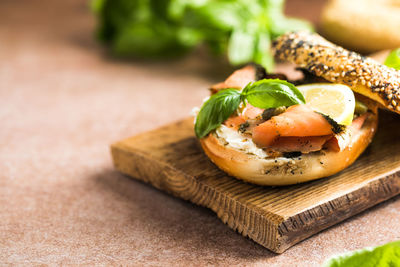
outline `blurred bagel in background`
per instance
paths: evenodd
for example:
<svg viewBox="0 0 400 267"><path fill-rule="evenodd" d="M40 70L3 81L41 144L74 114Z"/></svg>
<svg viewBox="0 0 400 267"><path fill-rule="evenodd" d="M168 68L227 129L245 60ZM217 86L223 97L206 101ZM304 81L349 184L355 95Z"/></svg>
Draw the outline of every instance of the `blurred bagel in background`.
<svg viewBox="0 0 400 267"><path fill-rule="evenodd" d="M321 30L323 35L328 39L347 48L363 53L369 53L381 50L400 47L400 0L330 0L323 10L321 18Z"/></svg>

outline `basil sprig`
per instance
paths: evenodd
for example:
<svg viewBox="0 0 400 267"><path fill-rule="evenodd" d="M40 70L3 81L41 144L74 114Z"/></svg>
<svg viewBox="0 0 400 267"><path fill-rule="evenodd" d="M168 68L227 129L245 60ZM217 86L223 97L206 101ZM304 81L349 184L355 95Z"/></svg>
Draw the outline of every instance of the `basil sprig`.
<svg viewBox="0 0 400 267"><path fill-rule="evenodd" d="M241 92L236 89L225 89L220 91L209 98L202 106L197 116L195 126L195 133L198 138L203 138L209 133L217 128L237 110L241 102L244 104L249 103L254 106L262 109L273 108L281 106L288 106L305 103L305 99L299 90L292 83L277 79L264 79L259 81L248 84Z"/></svg>

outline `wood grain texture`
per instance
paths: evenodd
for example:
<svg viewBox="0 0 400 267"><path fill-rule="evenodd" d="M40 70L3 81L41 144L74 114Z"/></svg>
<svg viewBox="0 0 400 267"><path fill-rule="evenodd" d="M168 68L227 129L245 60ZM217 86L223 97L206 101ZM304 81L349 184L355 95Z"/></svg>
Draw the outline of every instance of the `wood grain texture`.
<svg viewBox="0 0 400 267"><path fill-rule="evenodd" d="M398 127L400 120L397 115L382 112L379 130L372 144L354 164L340 173L331 177L297 185L278 187L266 187L248 184L233 178L220 171L203 153L199 144L193 133L193 122L191 118L112 144L111 151L115 167L121 172L134 178L150 184L173 195L209 208L215 212L220 219L230 227L276 253L281 253L294 244L320 231L368 208L400 193L400 131Z"/></svg>

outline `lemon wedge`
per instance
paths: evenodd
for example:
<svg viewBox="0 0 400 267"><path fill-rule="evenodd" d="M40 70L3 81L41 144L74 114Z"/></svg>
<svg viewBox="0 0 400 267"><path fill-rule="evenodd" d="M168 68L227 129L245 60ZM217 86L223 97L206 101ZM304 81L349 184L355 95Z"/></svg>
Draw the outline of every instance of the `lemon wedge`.
<svg viewBox="0 0 400 267"><path fill-rule="evenodd" d="M301 92L305 99L307 104L313 108L314 110L330 117L338 123L344 125L349 125L352 123L355 106L355 99L353 91L348 86L340 84L319 83L317 84L310 84L298 86L297 87Z"/></svg>

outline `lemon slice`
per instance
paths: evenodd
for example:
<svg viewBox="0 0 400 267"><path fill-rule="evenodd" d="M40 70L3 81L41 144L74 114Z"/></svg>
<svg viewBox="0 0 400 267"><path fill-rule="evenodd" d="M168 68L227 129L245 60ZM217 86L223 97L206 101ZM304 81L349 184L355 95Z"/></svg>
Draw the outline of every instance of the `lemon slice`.
<svg viewBox="0 0 400 267"><path fill-rule="evenodd" d="M313 108L314 110L330 117L340 124L345 125L349 125L352 123L355 106L355 99L353 91L346 85L339 84L321 83L316 84L312 84L302 85L297 87L303 94L307 104Z"/></svg>

